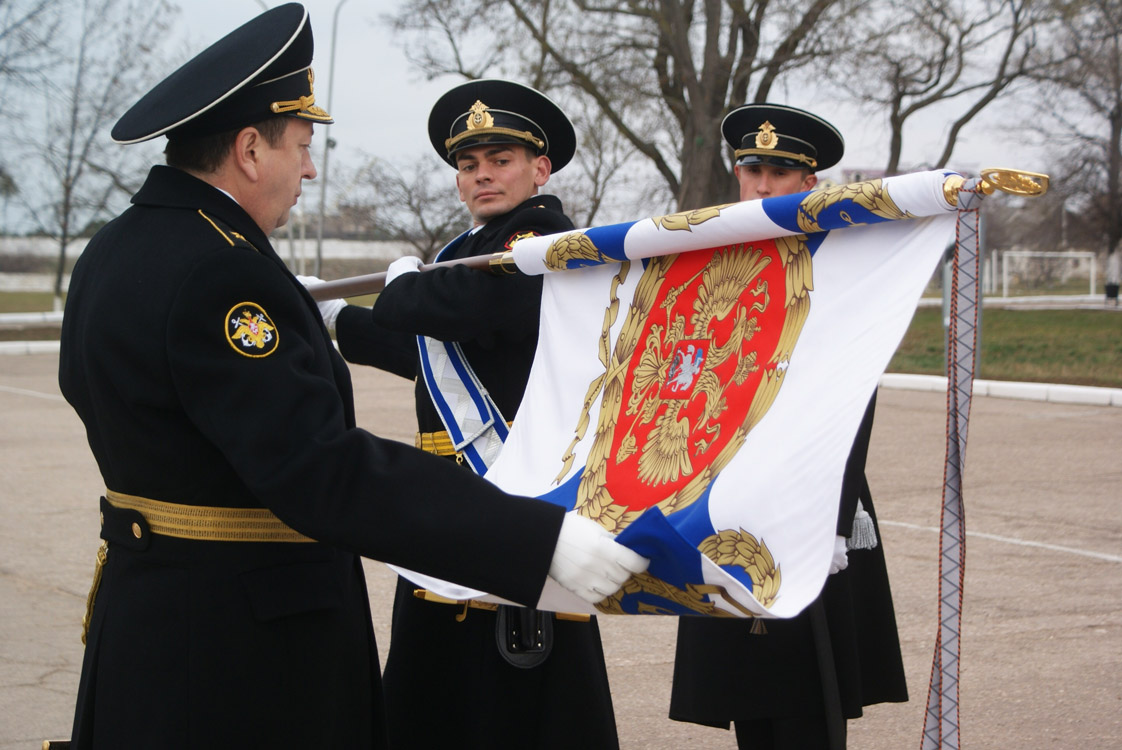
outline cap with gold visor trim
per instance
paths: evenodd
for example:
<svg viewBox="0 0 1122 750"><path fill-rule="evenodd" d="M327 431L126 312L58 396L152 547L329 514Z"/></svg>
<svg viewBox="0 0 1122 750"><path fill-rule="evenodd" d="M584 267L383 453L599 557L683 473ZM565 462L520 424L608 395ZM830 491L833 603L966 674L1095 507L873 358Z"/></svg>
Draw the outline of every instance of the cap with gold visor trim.
<svg viewBox="0 0 1122 750"><path fill-rule="evenodd" d="M211 45L158 84L133 105L117 122L111 134L114 141L124 144L136 143L164 135L170 139L212 135L243 127L276 116L287 116L325 124L333 122L331 116L315 103L314 74L310 66L314 48L312 32L306 9L298 3L288 3L261 14Z"/></svg>
<svg viewBox="0 0 1122 750"><path fill-rule="evenodd" d="M431 110L428 123L430 142L443 159L455 167L457 153L468 148L489 144L524 145L536 154L549 157L553 174L561 170L573 157L576 141L573 125L563 111L550 98L534 89L511 81L499 79L479 79L458 85L441 96Z"/></svg>
<svg viewBox="0 0 1122 750"><path fill-rule="evenodd" d="M762 103L744 105L733 110L724 118L721 128L724 138L734 150L734 160L737 165L767 165L792 169L805 169L813 172L826 169L838 163L844 152L844 139L834 126L812 113L790 106Z"/></svg>

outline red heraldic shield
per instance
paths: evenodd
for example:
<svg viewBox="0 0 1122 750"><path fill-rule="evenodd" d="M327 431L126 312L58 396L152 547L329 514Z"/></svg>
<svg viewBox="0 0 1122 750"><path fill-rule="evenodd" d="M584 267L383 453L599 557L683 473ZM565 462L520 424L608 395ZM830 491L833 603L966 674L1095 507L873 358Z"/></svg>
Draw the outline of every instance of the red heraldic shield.
<svg viewBox="0 0 1122 750"><path fill-rule="evenodd" d="M616 347L616 361L629 358L614 425L600 424L612 430L611 450L606 453L605 485L613 500L629 516L657 504L667 513L693 502L737 450L751 427L769 406L781 381L787 353L780 350L790 311L788 285L789 244L779 249L774 240L652 259L636 289L635 302Z"/></svg>

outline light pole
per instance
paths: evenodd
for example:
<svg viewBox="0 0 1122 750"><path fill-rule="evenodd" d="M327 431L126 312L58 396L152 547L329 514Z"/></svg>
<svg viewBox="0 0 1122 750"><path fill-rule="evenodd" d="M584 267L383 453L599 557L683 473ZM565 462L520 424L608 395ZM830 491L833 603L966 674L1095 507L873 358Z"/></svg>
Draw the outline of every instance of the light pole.
<svg viewBox="0 0 1122 750"><path fill-rule="evenodd" d="M317 232L316 251L315 276L321 276L323 233L325 214L325 205L328 182L330 153L336 142L330 138L330 123L325 126L325 151L324 155ZM339 0L334 11L332 33L329 68L327 111L332 112L332 102L337 28L340 9L347 0Z"/></svg>
<svg viewBox="0 0 1122 750"><path fill-rule="evenodd" d="M1060 227L1061 231L1060 250L1068 250L1067 231L1067 212L1066 208L1067 198L1065 197L1061 203L1060 209L1061 213Z"/></svg>

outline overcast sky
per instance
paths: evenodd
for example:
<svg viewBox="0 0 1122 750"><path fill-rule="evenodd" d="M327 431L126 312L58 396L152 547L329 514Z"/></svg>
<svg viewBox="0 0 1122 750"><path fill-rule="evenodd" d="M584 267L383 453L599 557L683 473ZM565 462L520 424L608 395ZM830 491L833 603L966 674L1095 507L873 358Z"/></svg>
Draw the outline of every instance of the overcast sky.
<svg viewBox="0 0 1122 750"><path fill-rule="evenodd" d="M315 35L316 44L314 62L317 103L330 111L337 122L330 126L317 126L313 155L321 172L325 130L338 144L332 153L329 178L333 188L339 186L340 165L357 163L364 155L373 155L403 166L431 151L425 127L432 102L459 79L448 77L429 82L408 64L401 41L394 39L382 17L396 8L399 0L305 0ZM841 179L841 169L878 169L887 161L886 126L834 101L814 98L801 87L791 91L776 90L771 100L811 109L837 124L846 139L846 155L839 166L824 173L824 178ZM1010 166L1045 172L1040 151L1023 147L1020 140L987 125L1009 115L999 105L992 107L960 137L952 167L973 175L984 166ZM173 44L194 54L269 7L281 4L275 0L179 0L181 10ZM904 165L934 161L941 151L948 118L933 114L910 126L905 135ZM313 186L300 208L313 213L318 209L319 189ZM331 81L334 18L338 18L334 43L334 86ZM622 221L639 216L605 216L604 221ZM665 206L653 206L651 212L664 210ZM449 189L454 182L449 170Z"/></svg>
<svg viewBox="0 0 1122 750"><path fill-rule="evenodd" d="M429 108L438 96L451 85L451 79L430 83L410 70L401 46L394 43L379 17L397 4L390 0L323 0L304 0L303 5L308 9L315 37L314 71L317 103L329 109L336 121L329 133L338 143L339 155L356 148L381 156L418 154L431 148L424 130ZM190 41L193 54L233 29L262 12L262 3L257 0L179 0L181 28ZM336 7L339 11L335 44L334 87L330 86L332 35ZM269 7L280 5L276 0L264 0Z"/></svg>

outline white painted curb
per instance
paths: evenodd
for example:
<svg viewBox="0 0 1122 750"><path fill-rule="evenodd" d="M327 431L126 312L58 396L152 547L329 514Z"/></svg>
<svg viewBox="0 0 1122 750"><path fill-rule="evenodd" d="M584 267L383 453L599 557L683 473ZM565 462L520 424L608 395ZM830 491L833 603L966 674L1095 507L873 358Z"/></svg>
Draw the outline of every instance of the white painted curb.
<svg viewBox="0 0 1122 750"><path fill-rule="evenodd" d="M11 341L9 342L0 342L0 355L19 354L24 354L59 353L59 341Z"/></svg>
<svg viewBox="0 0 1122 750"><path fill-rule="evenodd" d="M1055 384L983 380L974 380L973 395L1060 403L1122 407L1122 389ZM948 378L941 376L886 373L880 379L881 387L893 389L946 392Z"/></svg>
<svg viewBox="0 0 1122 750"><path fill-rule="evenodd" d="M974 380L973 395L1072 404L1122 407L1122 389L1056 384L982 380ZM880 386L884 388L936 392L946 392L947 378L942 376L886 373L881 376ZM0 355L59 353L59 341L16 341L12 342L0 342Z"/></svg>

